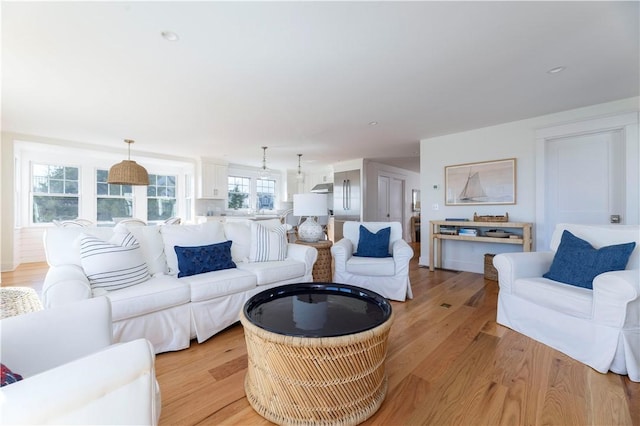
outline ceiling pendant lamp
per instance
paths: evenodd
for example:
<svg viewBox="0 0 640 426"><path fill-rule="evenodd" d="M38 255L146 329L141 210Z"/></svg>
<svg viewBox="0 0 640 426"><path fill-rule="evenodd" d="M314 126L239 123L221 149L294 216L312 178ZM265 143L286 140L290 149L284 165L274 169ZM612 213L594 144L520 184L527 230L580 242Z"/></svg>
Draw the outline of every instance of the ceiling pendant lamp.
<svg viewBox="0 0 640 426"><path fill-rule="evenodd" d="M267 168L266 163L266 149L269 147L263 146L262 145L263 155L262 166L258 171L258 177L262 179L266 179L270 177L271 175L271 171Z"/></svg>
<svg viewBox="0 0 640 426"><path fill-rule="evenodd" d="M133 161L130 160L130 154L131 146L134 142L133 140L125 139L124 141L128 146L128 159L114 165L109 169L107 181L109 184L132 185L149 185L149 178L147 170L142 166Z"/></svg>
<svg viewBox="0 0 640 426"><path fill-rule="evenodd" d="M301 158L303 154L297 154L298 156L298 169L297 173L296 178L298 181L303 181L304 179L304 175L301 170Z"/></svg>

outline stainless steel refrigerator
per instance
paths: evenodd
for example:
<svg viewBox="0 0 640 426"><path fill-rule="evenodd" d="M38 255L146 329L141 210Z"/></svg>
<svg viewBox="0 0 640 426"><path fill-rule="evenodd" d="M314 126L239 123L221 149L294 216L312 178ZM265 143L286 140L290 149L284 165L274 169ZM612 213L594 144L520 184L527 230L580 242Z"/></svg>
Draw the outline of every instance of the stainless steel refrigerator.
<svg viewBox="0 0 640 426"><path fill-rule="evenodd" d="M361 187L360 170L353 170L349 171L334 173L333 198L334 228L334 242L340 240L343 236L342 228L345 221L361 221L361 205L362 201L361 192Z"/></svg>

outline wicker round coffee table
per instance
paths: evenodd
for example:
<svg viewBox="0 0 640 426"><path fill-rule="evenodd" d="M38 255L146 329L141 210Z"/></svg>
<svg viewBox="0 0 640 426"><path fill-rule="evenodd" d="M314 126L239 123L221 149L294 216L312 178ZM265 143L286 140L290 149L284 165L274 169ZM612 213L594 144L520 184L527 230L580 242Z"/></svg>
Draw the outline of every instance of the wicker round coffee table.
<svg viewBox="0 0 640 426"><path fill-rule="evenodd" d="M249 402L258 413L274 423L286 425L355 425L367 419L377 411L385 398L387 387L385 364L387 349L387 338L391 327L393 314L389 302L378 294L355 286L327 283L305 283L281 286L261 292L249 299L241 313L241 322L244 326L248 357L248 369L245 381L245 390Z"/></svg>

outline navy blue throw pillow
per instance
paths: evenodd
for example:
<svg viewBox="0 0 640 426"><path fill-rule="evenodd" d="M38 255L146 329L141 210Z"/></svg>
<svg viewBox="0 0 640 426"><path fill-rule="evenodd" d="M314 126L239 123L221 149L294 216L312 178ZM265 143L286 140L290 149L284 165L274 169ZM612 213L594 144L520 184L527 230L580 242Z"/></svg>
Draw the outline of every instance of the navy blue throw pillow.
<svg viewBox="0 0 640 426"><path fill-rule="evenodd" d="M579 238L566 230L562 234L561 240L552 262L550 269L543 277L564 283L589 289L593 288L592 282L597 275L611 271L624 270L637 243L633 242L603 247L596 249L588 242Z"/></svg>
<svg viewBox="0 0 640 426"><path fill-rule="evenodd" d="M389 257L389 244L391 227L381 229L375 233L370 232L369 230L362 225L360 225L359 232L359 238L357 250L354 256L367 257L377 257L375 258Z"/></svg>
<svg viewBox="0 0 640 426"><path fill-rule="evenodd" d="M174 246L178 262L178 268L179 270L178 277L190 276L207 272L226 269L236 268L236 264L233 262L230 249L233 242L230 240L225 242L202 246L188 247Z"/></svg>

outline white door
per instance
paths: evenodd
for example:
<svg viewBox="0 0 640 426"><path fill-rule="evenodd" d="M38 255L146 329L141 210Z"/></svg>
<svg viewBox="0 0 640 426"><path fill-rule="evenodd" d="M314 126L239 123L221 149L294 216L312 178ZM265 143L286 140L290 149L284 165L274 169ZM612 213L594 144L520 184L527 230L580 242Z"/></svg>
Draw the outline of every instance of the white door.
<svg viewBox="0 0 640 426"><path fill-rule="evenodd" d="M392 177L378 175L378 194L377 217L377 221L395 221L403 223L404 201L404 180Z"/></svg>
<svg viewBox="0 0 640 426"><path fill-rule="evenodd" d="M390 200L390 195L391 181L390 177L378 175L378 194L377 211L376 220L382 222L390 220L389 206Z"/></svg>
<svg viewBox="0 0 640 426"><path fill-rule="evenodd" d="M548 248L555 225L564 222L588 224L611 224L615 215L620 218L620 223L624 223L625 166L624 155L624 141L620 130L614 130L576 136L546 140L545 155L545 204L544 249Z"/></svg>

